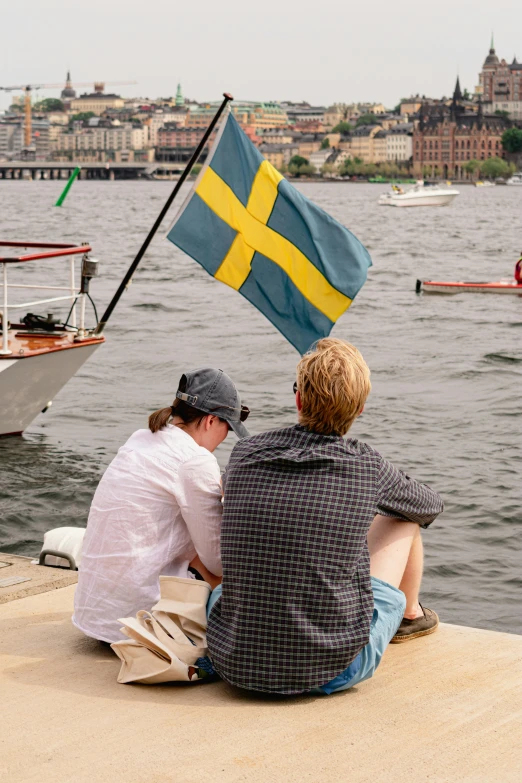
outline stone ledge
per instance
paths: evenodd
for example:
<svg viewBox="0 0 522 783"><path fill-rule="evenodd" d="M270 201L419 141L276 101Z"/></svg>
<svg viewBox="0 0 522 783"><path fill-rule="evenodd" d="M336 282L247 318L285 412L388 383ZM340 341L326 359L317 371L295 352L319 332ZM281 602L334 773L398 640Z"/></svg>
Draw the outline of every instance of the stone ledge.
<svg viewBox="0 0 522 783"><path fill-rule="evenodd" d="M0 553L0 605L18 599L68 586L77 582L78 573L65 568L51 568L32 564L32 559L15 555ZM25 580L5 587L1 586L1 582L12 577L18 577ZM1 567L6 562L7 566Z"/></svg>
<svg viewBox="0 0 522 783"><path fill-rule="evenodd" d="M0 690L2 702L2 745L0 780L28 783L94 782L129 783L270 783L339 781L349 783L518 783L522 761L519 730L522 676L522 637L458 626L442 625L436 634L406 644L389 646L375 678L347 692L325 697L257 697L231 688L223 683L152 686L118 686L116 679L119 663L109 647L86 638L70 624L74 585L0 605Z"/></svg>

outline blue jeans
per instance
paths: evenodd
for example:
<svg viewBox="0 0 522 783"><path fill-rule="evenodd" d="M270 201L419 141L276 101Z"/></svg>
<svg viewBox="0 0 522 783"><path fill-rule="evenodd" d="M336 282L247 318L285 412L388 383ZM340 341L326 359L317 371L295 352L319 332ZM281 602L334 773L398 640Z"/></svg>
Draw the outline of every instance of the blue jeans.
<svg viewBox="0 0 522 783"><path fill-rule="evenodd" d="M373 676L389 643L396 632L403 618L406 605L405 595L397 588L375 577L371 577L371 581L374 600L374 609L370 629L370 637L368 643L346 669L327 684L314 688L310 693L318 696L348 689ZM212 608L222 594L222 586L218 585L211 594L207 606L207 619Z"/></svg>

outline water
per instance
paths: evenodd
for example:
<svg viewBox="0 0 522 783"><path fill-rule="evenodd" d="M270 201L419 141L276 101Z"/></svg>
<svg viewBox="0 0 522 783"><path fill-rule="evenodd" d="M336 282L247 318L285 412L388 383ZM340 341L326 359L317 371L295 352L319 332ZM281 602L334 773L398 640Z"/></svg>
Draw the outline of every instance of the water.
<svg viewBox="0 0 522 783"><path fill-rule="evenodd" d="M461 186L461 195L450 208L398 210L375 205L383 186L360 184L309 184L300 185L301 190L351 229L367 246L375 262L366 285L332 334L357 344L372 369L373 390L364 413L351 431L409 473L435 487L445 499L446 511L424 535L426 554L424 599L447 622L522 633L519 603L521 582L520 570L522 298L474 295L416 296L415 278L489 280L511 276L520 248L522 189L501 187L484 190ZM107 342L58 395L52 408L33 423L23 438L0 441L0 551L36 555L46 529L63 525L84 525L96 483L117 449L135 429L144 426L149 411L171 403L179 376L185 369L203 365L221 366L236 380L252 413L248 423L252 433L293 423L295 416L292 389L297 353L256 310L232 290L218 283L164 239L170 215L119 305L106 332ZM106 304L173 186L162 182L76 182L62 210L52 208L63 182L0 182L3 238L14 239L89 241L102 264L101 275L90 287L100 309ZM215 453L224 467L234 441L232 435Z"/></svg>

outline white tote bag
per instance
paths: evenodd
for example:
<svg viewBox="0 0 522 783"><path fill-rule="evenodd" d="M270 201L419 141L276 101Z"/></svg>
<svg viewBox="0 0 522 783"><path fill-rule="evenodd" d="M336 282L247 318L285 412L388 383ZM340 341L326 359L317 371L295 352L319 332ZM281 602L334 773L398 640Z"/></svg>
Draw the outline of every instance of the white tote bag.
<svg viewBox="0 0 522 783"><path fill-rule="evenodd" d="M130 639L113 643L111 647L122 662L118 678L119 683L139 682L145 684L155 684L172 681L194 681L199 679L197 672L189 673L189 667L194 667L197 659L207 655L206 636L206 605L211 592L210 584L199 580L170 576L160 576L160 599L150 612L141 610L134 618L119 619L123 626L121 630Z"/></svg>

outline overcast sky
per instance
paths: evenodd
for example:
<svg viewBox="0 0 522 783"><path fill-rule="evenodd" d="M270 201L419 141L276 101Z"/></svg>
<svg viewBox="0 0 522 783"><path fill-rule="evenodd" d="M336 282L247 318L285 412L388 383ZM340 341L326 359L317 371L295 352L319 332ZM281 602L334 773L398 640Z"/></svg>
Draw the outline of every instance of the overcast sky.
<svg viewBox="0 0 522 783"><path fill-rule="evenodd" d="M173 95L179 80L185 96L199 101L219 99L223 91L230 91L237 99L306 101L328 105L335 102L378 101L392 108L402 97L417 93L435 97L451 94L458 71L462 87L473 91L494 30L496 53L510 61L514 54L522 61L522 3L514 0L440 0L431 4L420 0L377 0L314 2L291 0L213 0L75 0L5 0L1 16L0 86L32 82L61 83L70 67L73 81L136 80L136 86L107 86L107 91L152 97ZM0 92L0 110L11 104L11 94ZM41 90L38 97L59 96L59 91Z"/></svg>

